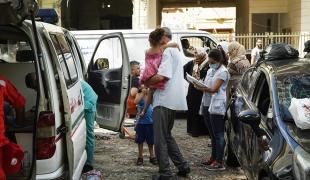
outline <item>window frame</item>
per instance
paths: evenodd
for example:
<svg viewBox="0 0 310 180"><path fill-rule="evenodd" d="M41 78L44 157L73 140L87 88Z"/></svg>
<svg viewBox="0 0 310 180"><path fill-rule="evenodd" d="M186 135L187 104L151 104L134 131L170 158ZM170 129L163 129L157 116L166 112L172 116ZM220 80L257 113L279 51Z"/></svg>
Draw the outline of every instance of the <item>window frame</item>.
<svg viewBox="0 0 310 180"><path fill-rule="evenodd" d="M61 55L64 63L65 64L65 68L62 68L63 66L61 61L58 57L58 62L59 62L63 72L64 77L66 76L65 73L67 73L69 78L68 79L68 80L65 78L67 88L69 89L73 87L79 80L79 76L77 64L74 51L73 50L66 36L66 35L59 33L51 33L49 34L52 40L53 45L55 48L57 56ZM76 77L72 78L71 71L70 73L69 67L66 60L64 51L63 50L59 39L58 36L62 36L62 37L65 41L66 42L68 47L73 61L74 68L76 75ZM59 52L61 54L58 54L58 50ZM55 43L56 43L58 44L56 45ZM55 41L56 39L56 42L54 42Z"/></svg>

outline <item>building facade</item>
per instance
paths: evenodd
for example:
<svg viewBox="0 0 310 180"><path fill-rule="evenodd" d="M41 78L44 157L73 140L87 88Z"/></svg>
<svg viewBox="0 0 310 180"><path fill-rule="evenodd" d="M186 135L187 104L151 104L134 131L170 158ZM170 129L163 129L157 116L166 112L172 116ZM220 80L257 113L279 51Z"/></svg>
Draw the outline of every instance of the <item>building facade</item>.
<svg viewBox="0 0 310 180"><path fill-rule="evenodd" d="M62 26L77 29L113 29L113 27L127 27L126 22L131 24L130 28L137 29L145 29L154 28L161 25L162 15L164 8L204 7L236 7L236 23L235 32L238 34L272 32L276 33L295 32L310 32L310 0L219 0L221 1L214 0L210 1L202 0L127 0L132 2L132 6L124 5L125 0L87 0L87 4L85 0L38 0L40 7L47 8L55 8L61 17L62 22ZM105 2L112 6L107 8ZM112 22L124 22L116 24Z"/></svg>

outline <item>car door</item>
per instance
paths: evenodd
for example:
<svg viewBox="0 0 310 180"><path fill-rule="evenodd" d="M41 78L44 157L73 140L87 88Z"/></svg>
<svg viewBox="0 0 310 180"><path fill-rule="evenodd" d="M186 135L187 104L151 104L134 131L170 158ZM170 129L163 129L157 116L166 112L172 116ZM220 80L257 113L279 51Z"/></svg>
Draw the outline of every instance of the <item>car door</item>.
<svg viewBox="0 0 310 180"><path fill-rule="evenodd" d="M56 130L62 132L66 134L66 149L67 161L69 169L69 179L78 179L81 173L83 167L86 161L86 153L85 149L86 143L86 121L84 115L84 105L83 94L81 85L80 81L83 77L80 75L83 73L78 73L77 61L77 57L74 55L72 47L73 47L68 38L63 33L55 32L57 33L49 33L50 41L55 50L56 56L55 61L58 77L54 77L59 80L60 87L60 91L62 98L63 104L61 108L60 108L63 113L63 127Z"/></svg>
<svg viewBox="0 0 310 180"><path fill-rule="evenodd" d="M110 33L112 34L105 35L100 38L97 44L93 55L88 67L88 83L91 85L98 96L97 107L97 120L96 120L100 127L115 131L119 131L121 129L121 125L124 119L126 110L126 105L129 89L129 81L130 77L128 52L126 46L122 33Z"/></svg>
<svg viewBox="0 0 310 180"><path fill-rule="evenodd" d="M251 172L250 163L251 165L250 156L251 152L250 151L250 141L248 140L252 138L252 129L250 126L243 123L237 118L238 115L241 111L254 108L251 101L251 97L253 93L253 89L257 78L258 70L253 67L246 71L242 77L241 82L237 88L234 94L234 102L230 108L229 112L230 118L229 116L230 124L230 141L237 156L240 162L246 173Z"/></svg>
<svg viewBox="0 0 310 180"><path fill-rule="evenodd" d="M274 110L273 105L274 105L272 96L271 83L267 72L262 72L259 77L257 84L255 88L253 98L252 96L252 101L260 113L261 115L261 121L260 126L261 132L265 137L266 141L270 144L270 150L264 151L260 146L257 136L251 139L251 148L250 146L252 167L253 172L252 174L257 177L258 176L257 172L268 164L272 162L275 157L279 152L278 150L283 146L283 142L281 134L278 129L275 121ZM252 131L253 135L255 133Z"/></svg>

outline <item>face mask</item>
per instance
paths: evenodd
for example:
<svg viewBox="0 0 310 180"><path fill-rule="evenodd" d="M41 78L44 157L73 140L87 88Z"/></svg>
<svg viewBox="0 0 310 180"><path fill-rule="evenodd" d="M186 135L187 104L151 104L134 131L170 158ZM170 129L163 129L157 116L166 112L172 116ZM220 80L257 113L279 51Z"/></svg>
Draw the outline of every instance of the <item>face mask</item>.
<svg viewBox="0 0 310 180"><path fill-rule="evenodd" d="M209 66L210 68L215 70L219 68L219 64L209 64Z"/></svg>

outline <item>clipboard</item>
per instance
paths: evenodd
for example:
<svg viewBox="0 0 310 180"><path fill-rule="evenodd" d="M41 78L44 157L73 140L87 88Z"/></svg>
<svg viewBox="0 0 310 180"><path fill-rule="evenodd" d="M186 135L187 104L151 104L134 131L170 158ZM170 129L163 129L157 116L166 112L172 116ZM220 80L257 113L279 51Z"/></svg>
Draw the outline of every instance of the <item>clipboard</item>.
<svg viewBox="0 0 310 180"><path fill-rule="evenodd" d="M190 74L186 73L186 77L187 81L193 84L195 84L203 88L207 88L207 86L203 83L198 80L192 76Z"/></svg>

